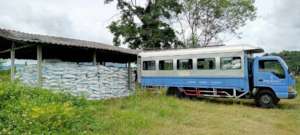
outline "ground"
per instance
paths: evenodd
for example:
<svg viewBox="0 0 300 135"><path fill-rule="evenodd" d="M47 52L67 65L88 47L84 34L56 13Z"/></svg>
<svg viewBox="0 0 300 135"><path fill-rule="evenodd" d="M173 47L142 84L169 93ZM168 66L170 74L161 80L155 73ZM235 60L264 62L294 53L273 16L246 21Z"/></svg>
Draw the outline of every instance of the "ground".
<svg viewBox="0 0 300 135"><path fill-rule="evenodd" d="M270 109L263 109L255 107L253 101L214 100L204 99L195 100L183 99L178 99L174 97L166 97L163 91L153 92L145 92L140 90L134 95L127 98L116 99L97 101L89 101L79 97L74 97L70 95L37 88L32 88L21 84L17 82L13 83L9 83L6 74L0 74L0 109L0 134L40 134L44 133L49 134L121 134L119 135L146 134L179 134L196 134L194 135L204 134L233 135L237 134L278 135L295 135L300 133L300 98L292 100L282 100L279 104L278 108ZM299 83L296 89L300 90Z"/></svg>

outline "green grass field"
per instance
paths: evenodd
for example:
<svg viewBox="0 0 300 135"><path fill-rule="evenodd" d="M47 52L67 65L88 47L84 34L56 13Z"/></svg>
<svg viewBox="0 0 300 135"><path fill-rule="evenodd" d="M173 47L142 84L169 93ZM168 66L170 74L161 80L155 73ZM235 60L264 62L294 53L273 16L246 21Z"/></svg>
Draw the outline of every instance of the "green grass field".
<svg viewBox="0 0 300 135"><path fill-rule="evenodd" d="M55 93L44 89L27 87L17 83L13 84L9 83L6 74L1 74L0 91L0 134L79 134L114 134L127 135L139 134L143 135L148 134L152 135L163 134L177 135L186 134L193 134L197 135L201 134L236 135L243 134L254 135L291 135L300 133L300 99L288 100L281 101L278 108L272 109L266 109L256 108L253 101L243 101L239 102L230 100L212 100L204 99L198 100L178 99L174 97L166 97L163 92L158 92L154 93L138 91L135 95L127 98L96 101L88 101L82 98L72 96L67 94ZM297 88L300 89L299 83Z"/></svg>

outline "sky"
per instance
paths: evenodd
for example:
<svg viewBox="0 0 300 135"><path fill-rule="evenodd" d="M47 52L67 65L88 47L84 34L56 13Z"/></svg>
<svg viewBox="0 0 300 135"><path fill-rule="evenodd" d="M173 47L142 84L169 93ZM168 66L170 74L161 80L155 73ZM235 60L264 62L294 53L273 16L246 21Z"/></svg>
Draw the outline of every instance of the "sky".
<svg viewBox="0 0 300 135"><path fill-rule="evenodd" d="M11 29L29 33L43 34L57 36L66 37L99 42L108 44L112 44L112 40L113 36L107 27L112 21L118 19L120 13L116 8L115 3L111 4L104 4L104 0L29 0L0 0L0 28ZM257 14L256 20L249 22L244 27L240 28L241 38L231 37L225 40L225 44L250 44L256 46L263 47L266 52L278 52L284 50L300 50L300 0L256 0Z"/></svg>

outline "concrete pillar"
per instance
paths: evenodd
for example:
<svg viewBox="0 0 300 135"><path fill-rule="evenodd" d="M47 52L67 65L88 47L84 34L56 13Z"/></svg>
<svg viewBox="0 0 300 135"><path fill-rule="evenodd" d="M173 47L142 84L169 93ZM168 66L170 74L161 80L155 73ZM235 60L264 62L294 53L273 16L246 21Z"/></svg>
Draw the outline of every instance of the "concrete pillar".
<svg viewBox="0 0 300 135"><path fill-rule="evenodd" d="M93 65L97 65L97 54L96 50L94 50L93 55Z"/></svg>
<svg viewBox="0 0 300 135"><path fill-rule="evenodd" d="M42 87L42 46L41 45L37 45L37 71L38 85L40 87Z"/></svg>
<svg viewBox="0 0 300 135"><path fill-rule="evenodd" d="M132 73L131 64L129 61L127 65L129 66L127 66L128 70L128 89L131 90L132 90Z"/></svg>
<svg viewBox="0 0 300 135"><path fill-rule="evenodd" d="M13 82L15 79L15 44L16 43L12 42L10 53L11 57L10 55L11 59L10 57L11 63L11 81Z"/></svg>

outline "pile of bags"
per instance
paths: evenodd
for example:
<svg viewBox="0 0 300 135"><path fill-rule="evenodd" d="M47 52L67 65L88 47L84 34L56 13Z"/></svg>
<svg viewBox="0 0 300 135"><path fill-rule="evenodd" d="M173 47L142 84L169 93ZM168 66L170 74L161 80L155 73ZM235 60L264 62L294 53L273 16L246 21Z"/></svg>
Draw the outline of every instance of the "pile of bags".
<svg viewBox="0 0 300 135"><path fill-rule="evenodd" d="M79 96L84 96L90 99L105 99L110 98L121 97L131 95L132 91L128 89L128 73L127 68L108 67L101 65L94 66L90 63L82 63L60 62L44 62L42 71L43 75L43 87L55 90L61 90ZM17 67L17 77L24 83L32 86L37 84L37 65L25 65L27 66ZM132 85L134 89L134 79L132 80ZM132 73L132 78L135 76Z"/></svg>

